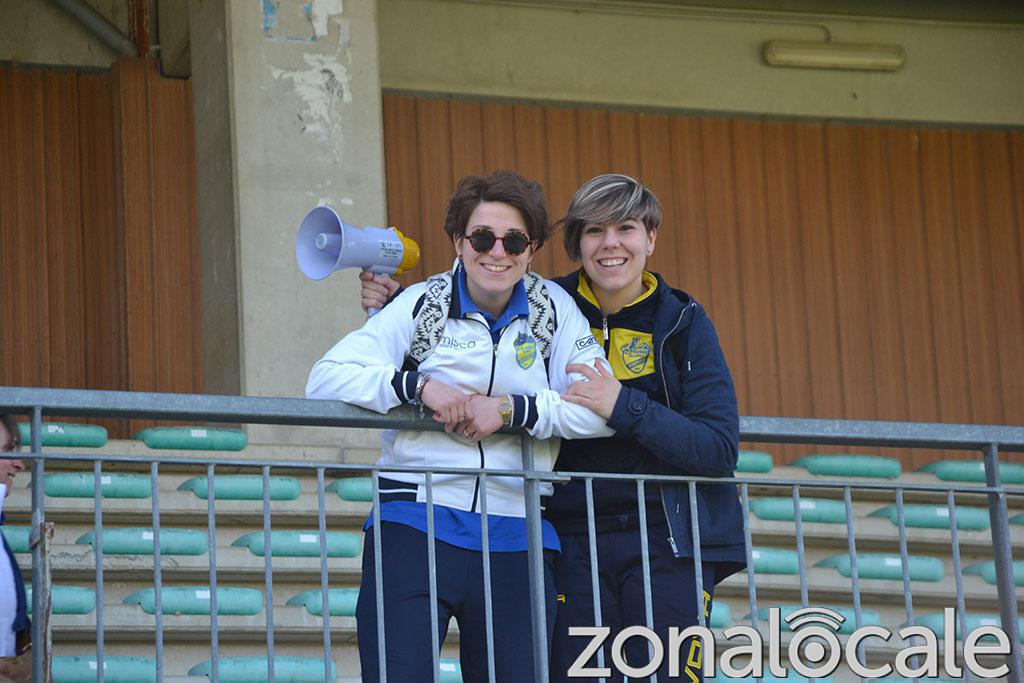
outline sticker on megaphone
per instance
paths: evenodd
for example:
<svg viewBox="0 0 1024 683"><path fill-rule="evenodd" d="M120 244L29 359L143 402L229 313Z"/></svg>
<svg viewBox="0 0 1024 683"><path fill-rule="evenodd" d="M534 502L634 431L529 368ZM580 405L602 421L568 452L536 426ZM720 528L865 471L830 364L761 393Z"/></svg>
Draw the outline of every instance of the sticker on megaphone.
<svg viewBox="0 0 1024 683"><path fill-rule="evenodd" d="M344 222L332 207L318 206L307 213L301 222L296 241L296 259L301 270L309 279L322 280L339 269L356 268L378 274L399 275L413 268L418 263L420 252L418 244L396 228L356 227Z"/></svg>

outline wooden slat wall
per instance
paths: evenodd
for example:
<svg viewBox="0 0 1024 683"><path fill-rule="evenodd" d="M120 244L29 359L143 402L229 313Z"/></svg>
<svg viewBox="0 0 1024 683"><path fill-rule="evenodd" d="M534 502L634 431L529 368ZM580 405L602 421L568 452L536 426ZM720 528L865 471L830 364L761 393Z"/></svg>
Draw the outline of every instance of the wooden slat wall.
<svg viewBox="0 0 1024 683"><path fill-rule="evenodd" d="M32 69L0 69L0 292L2 384L127 390L202 392L202 373L198 302L198 251L190 84L161 78L147 60L123 60L110 73L81 73ZM127 435L142 425L105 421L113 437Z"/></svg>
<svg viewBox="0 0 1024 683"><path fill-rule="evenodd" d="M1024 132L955 130L635 113L386 95L384 101L389 220L422 243L423 263L404 278L410 283L449 266L453 254L440 229L445 201L460 176L510 166L545 185L554 217L561 216L575 187L597 173L619 171L639 176L657 192L666 212L652 267L703 302L714 320L735 377L742 415L1024 424ZM534 261L534 268L548 276L571 270L558 235ZM941 456L925 450L901 453L908 466L917 466ZM787 460L809 449L772 449Z"/></svg>

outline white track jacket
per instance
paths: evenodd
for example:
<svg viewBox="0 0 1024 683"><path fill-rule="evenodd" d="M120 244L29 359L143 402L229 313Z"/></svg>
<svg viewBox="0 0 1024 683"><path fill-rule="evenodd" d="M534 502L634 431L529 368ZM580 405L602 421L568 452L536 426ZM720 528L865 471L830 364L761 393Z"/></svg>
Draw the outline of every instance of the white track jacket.
<svg viewBox="0 0 1024 683"><path fill-rule="evenodd" d="M551 470L558 453L561 438L586 438L612 435L604 419L584 407L562 401L560 395L573 382L584 377L565 373L567 364L606 362L602 348L592 336L589 325L569 295L557 285L545 280L557 322L547 369L539 351L529 354L530 330L526 318L514 319L501 333L497 344L493 344L488 324L478 312L447 319L441 341L418 369L464 392L495 396L510 394L532 396L538 419L528 431L532 437L536 469ZM426 287L422 282L408 288L360 328L345 336L312 367L306 390L306 398L339 400L384 414L402 403L391 382L404 363L415 327L414 310ZM378 463L428 467L458 467L514 470L523 468L520 438L515 435L493 434L476 443L445 432L387 430L381 434L382 452ZM480 492L476 475L440 474L433 476L434 503L461 510L480 512ZM522 478L488 476L486 493L488 514L525 517ZM426 501L423 474L392 472L384 476L417 486L417 501ZM551 484L543 484L542 495L551 495Z"/></svg>

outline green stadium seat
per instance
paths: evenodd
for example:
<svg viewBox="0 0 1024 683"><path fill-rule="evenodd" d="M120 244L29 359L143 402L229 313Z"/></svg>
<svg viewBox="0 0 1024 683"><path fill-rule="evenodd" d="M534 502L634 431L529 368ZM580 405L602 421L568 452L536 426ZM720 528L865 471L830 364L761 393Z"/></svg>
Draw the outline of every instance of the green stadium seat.
<svg viewBox="0 0 1024 683"><path fill-rule="evenodd" d="M88 614L94 611L96 598L95 592L91 589L79 586L57 585L51 585L51 613L56 614L72 614L81 615ZM31 616L32 610L32 585L26 585L26 592L28 612Z"/></svg>
<svg viewBox="0 0 1024 683"><path fill-rule="evenodd" d="M731 608L728 603L717 601L713 602L709 623L710 628L726 628L731 624L732 620Z"/></svg>
<svg viewBox="0 0 1024 683"><path fill-rule="evenodd" d="M963 570L963 574L968 575L976 575L981 576L984 581L991 585L996 585L996 574L995 561L991 561L981 562L967 567ZM1016 561L1012 562L1014 582L1017 587L1024 587L1024 561Z"/></svg>
<svg viewBox="0 0 1024 683"><path fill-rule="evenodd" d="M439 660L439 683L463 683L462 671L460 662L455 659L444 658Z"/></svg>
<svg viewBox="0 0 1024 683"><path fill-rule="evenodd" d="M26 553L30 551L30 547L31 527L27 526L2 525L0 529L12 551L16 553Z"/></svg>
<svg viewBox="0 0 1024 683"><path fill-rule="evenodd" d="M902 466L898 459L889 457L848 454L827 455L822 453L804 457L792 462L791 465L805 468L809 472L816 475L839 477L863 477L893 479L899 477L902 473Z"/></svg>
<svg viewBox="0 0 1024 683"><path fill-rule="evenodd" d="M151 528L110 528L104 530L102 538L104 554L129 554L152 555L154 535ZM160 547L162 555L201 555L208 550L208 538L206 532L192 529L168 528L160 528ZM78 538L76 543L95 546L95 531L91 531Z"/></svg>
<svg viewBox="0 0 1024 683"><path fill-rule="evenodd" d="M371 477L354 477L337 480L325 487L325 491L332 491L337 493L339 497L344 500L358 502L372 502L373 498L373 486Z"/></svg>
<svg viewBox="0 0 1024 683"><path fill-rule="evenodd" d="M71 498L94 498L95 490L95 476L93 472L65 472L61 473L50 473L45 476L44 490L47 496ZM101 491L103 498L125 498L140 499L150 497L152 481L150 475L113 473L100 474Z"/></svg>
<svg viewBox="0 0 1024 683"><path fill-rule="evenodd" d="M954 481L976 483L986 483L984 462L980 460L946 460L930 463L919 469L919 471L930 472L942 481ZM1000 462L999 467L1000 479L1003 484L1024 484L1024 465L1019 464Z"/></svg>
<svg viewBox="0 0 1024 683"><path fill-rule="evenodd" d="M902 563L899 554L871 553L857 553L858 577L864 579L878 579L902 581ZM944 578L944 564L939 558L910 555L907 562L909 578L916 581L939 582ZM851 577L851 562L848 554L840 554L822 560L814 566L836 568L840 574L846 577Z"/></svg>
<svg viewBox="0 0 1024 683"><path fill-rule="evenodd" d="M1010 524L1019 525L1024 525L1024 513L1021 513L1010 518L1009 521Z"/></svg>
<svg viewBox="0 0 1024 683"><path fill-rule="evenodd" d="M765 473L770 472L773 468L773 458L769 453L762 451L739 450L736 472L755 473Z"/></svg>
<svg viewBox="0 0 1024 683"><path fill-rule="evenodd" d="M218 660L218 683L260 683L269 679L269 661L267 657L223 657ZM279 682L298 683L324 682L325 664L323 659L276 656L274 662L275 680ZM212 662L207 660L192 667L188 672L189 676L212 676ZM330 664L330 677L327 681L336 681L336 666L332 660Z"/></svg>
<svg viewBox="0 0 1024 683"><path fill-rule="evenodd" d="M846 510L843 502L835 500L802 497L800 501L801 518L802 522L812 522L838 524L846 524ZM793 500L788 497L765 497L752 499L750 503L750 509L753 514L762 520L783 521L795 521Z"/></svg>
<svg viewBox="0 0 1024 683"><path fill-rule="evenodd" d="M305 557L320 557L319 531L314 530L305 531L271 531L272 556ZM362 540L360 535L351 532L327 531L327 557L356 557L361 553ZM236 547L247 547L255 555L264 556L264 533L260 531L243 535L231 544Z"/></svg>
<svg viewBox="0 0 1024 683"><path fill-rule="evenodd" d="M944 614L940 612L916 616L914 620L915 625L924 626L933 631L940 640L944 637ZM1001 629L1001 620L999 614L968 614L966 620L968 633L982 626L994 626ZM1024 617L1019 617L1018 622L1020 641L1024 644ZM956 638L961 641L962 639L959 613L956 617ZM984 644L993 643L994 639L986 636L978 641Z"/></svg>
<svg viewBox="0 0 1024 683"><path fill-rule="evenodd" d="M207 615L211 613L211 590L208 586L163 586L161 592L162 614L176 614ZM263 595L259 590L248 588L226 587L217 587L217 615L257 615L263 610ZM136 591L124 598L123 604L138 604L145 613L155 614L155 587Z"/></svg>
<svg viewBox="0 0 1024 683"><path fill-rule="evenodd" d="M921 528L931 528L950 529L950 523L949 508L945 505L907 504L904 507L904 522L906 527ZM988 508L961 506L956 506L956 525L958 530L987 530L990 524ZM898 525L896 505L891 505L872 512L868 517L887 517L894 525Z"/></svg>
<svg viewBox="0 0 1024 683"><path fill-rule="evenodd" d="M221 474L214 477L214 494L217 499L228 500L263 500L263 479L261 475ZM296 478L283 476L271 476L269 480L269 496L271 500L297 500L300 494L300 483ZM208 495L208 481L206 475L187 480L180 485L177 490L190 491L201 499L206 500Z"/></svg>
<svg viewBox="0 0 1024 683"><path fill-rule="evenodd" d="M795 575L799 573L799 558L796 551L788 549L768 547L752 547L751 552L755 574L772 574Z"/></svg>
<svg viewBox="0 0 1024 683"><path fill-rule="evenodd" d="M106 444L108 437L107 430L100 426L94 425L48 422L42 422L42 446L47 447L51 446L68 447L101 447ZM22 422L17 425L21 442L26 445L31 444L31 428L30 423Z"/></svg>
<svg viewBox="0 0 1024 683"><path fill-rule="evenodd" d="M247 437L243 431L234 429L198 427L162 427L145 429L136 434L135 438L144 442L149 448L157 449L241 451L247 446Z"/></svg>
<svg viewBox="0 0 1024 683"><path fill-rule="evenodd" d="M824 608L832 610L841 615L844 619L838 629L832 628L836 632L842 634L852 634L856 629L855 613L853 608L814 604L811 608ZM798 604L779 604L782 630L792 630L786 620L789 615L804 608ZM881 625L879 613L875 610L869 609L861 609L862 625ZM758 610L758 620L767 624L770 607L763 607ZM809 614L795 620L799 622L810 616ZM823 624L823 621L815 621L813 619L807 623L814 623ZM815 613L825 619L832 620L828 617L820 613ZM749 619L749 613L744 619Z"/></svg>
<svg viewBox="0 0 1024 683"><path fill-rule="evenodd" d="M117 656L105 655L103 665L105 683L147 683L156 681L156 663L153 658L133 656ZM98 663L96 656L54 656L52 660L52 683L96 683Z"/></svg>
<svg viewBox="0 0 1024 683"><path fill-rule="evenodd" d="M359 588L331 588L328 592L328 602L330 616L354 616L359 592ZM322 590L309 590L301 593L288 600L287 605L301 605L310 613L316 616L322 616L323 612Z"/></svg>

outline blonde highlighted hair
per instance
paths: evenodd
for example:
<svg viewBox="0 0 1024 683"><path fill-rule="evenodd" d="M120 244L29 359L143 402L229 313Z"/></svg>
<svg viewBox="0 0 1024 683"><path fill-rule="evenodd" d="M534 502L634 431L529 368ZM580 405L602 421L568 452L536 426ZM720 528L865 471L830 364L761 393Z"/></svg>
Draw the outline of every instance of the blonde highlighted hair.
<svg viewBox="0 0 1024 683"><path fill-rule="evenodd" d="M648 232L658 229L663 214L660 203L652 191L637 180L625 174L603 174L590 179L577 190L572 199L566 214L559 222L563 229L564 247L570 258L577 261L580 257L580 239L584 228L589 225L602 225L634 220L641 222Z"/></svg>

